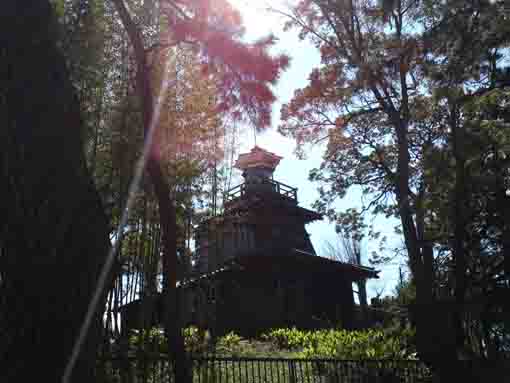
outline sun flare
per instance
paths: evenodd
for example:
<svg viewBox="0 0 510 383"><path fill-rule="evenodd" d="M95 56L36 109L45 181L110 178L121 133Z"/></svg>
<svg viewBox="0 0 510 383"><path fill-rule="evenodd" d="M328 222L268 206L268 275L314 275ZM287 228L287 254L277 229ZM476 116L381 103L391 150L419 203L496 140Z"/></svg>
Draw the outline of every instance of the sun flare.
<svg viewBox="0 0 510 383"><path fill-rule="evenodd" d="M228 0L232 6L239 10L242 18L243 24L246 29L246 32L249 38L256 38L264 36L274 31L278 25L278 18L276 14L270 12L267 8L267 3L264 1L232 0Z"/></svg>

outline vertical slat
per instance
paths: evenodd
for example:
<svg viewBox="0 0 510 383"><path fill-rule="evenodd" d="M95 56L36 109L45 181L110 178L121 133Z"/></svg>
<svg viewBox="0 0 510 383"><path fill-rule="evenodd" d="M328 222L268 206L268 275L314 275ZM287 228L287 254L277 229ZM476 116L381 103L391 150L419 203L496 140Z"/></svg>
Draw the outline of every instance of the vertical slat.
<svg viewBox="0 0 510 383"><path fill-rule="evenodd" d="M236 369L235 360L230 360L229 362L230 364L228 368L229 374L231 377L231 382L234 383L235 383L236 379Z"/></svg>
<svg viewBox="0 0 510 383"><path fill-rule="evenodd" d="M169 373L166 373L163 359L159 357L157 357L157 363L155 363L154 367L154 371L155 375L154 382L160 383L165 383L169 381L170 379Z"/></svg>
<svg viewBox="0 0 510 383"><path fill-rule="evenodd" d="M174 380L173 375L173 371L171 368L170 364L168 364L164 361L162 361L161 366L161 381L167 383L165 382L172 383Z"/></svg>
<svg viewBox="0 0 510 383"><path fill-rule="evenodd" d="M192 365L192 381L194 382L195 378L196 379L198 383L201 383L202 381L203 369L205 361L199 359L197 360L191 360L190 358L190 365Z"/></svg>
<svg viewBox="0 0 510 383"><path fill-rule="evenodd" d="M213 366L214 376L215 382L221 382L221 366L219 360L210 359L213 360L214 360Z"/></svg>
<svg viewBox="0 0 510 383"><path fill-rule="evenodd" d="M320 365L318 361L316 360L315 360L312 365L312 371L314 374L317 373L317 376L320 377ZM312 377L315 378L315 375Z"/></svg>
<svg viewBox="0 0 510 383"><path fill-rule="evenodd" d="M211 375L214 374L214 370L213 359L207 358L206 357L203 361L203 362L205 369L205 373L203 378L204 382L209 382ZM200 379L202 380L202 376Z"/></svg>
<svg viewBox="0 0 510 383"><path fill-rule="evenodd" d="M165 378L162 379L163 382L167 381L170 383L175 382L175 378L172 366L170 365L169 361L164 359L161 366L162 370L162 377L167 377Z"/></svg>
<svg viewBox="0 0 510 383"><path fill-rule="evenodd" d="M201 383L213 382L217 381L217 371L216 364L217 364L215 359L207 357L206 361L208 368L208 377L211 377Z"/></svg>
<svg viewBox="0 0 510 383"><path fill-rule="evenodd" d="M304 378L303 367L303 363L300 359L298 362L299 370L299 377L298 381L299 383L303 382L304 383Z"/></svg>
<svg viewBox="0 0 510 383"><path fill-rule="evenodd" d="M156 379L159 362L159 359L155 359L151 364L151 368L149 372L149 374L152 378L152 382L156 382L157 381Z"/></svg>

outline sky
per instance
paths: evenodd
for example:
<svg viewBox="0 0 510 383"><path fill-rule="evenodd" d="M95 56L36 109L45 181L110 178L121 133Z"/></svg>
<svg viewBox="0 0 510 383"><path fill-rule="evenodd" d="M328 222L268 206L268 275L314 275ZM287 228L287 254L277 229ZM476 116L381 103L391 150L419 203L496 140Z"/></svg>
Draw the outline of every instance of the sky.
<svg viewBox="0 0 510 383"><path fill-rule="evenodd" d="M274 90L277 100L273 108L272 128L256 136L256 144L261 147L283 157L274 174L275 180L298 188L298 200L301 206L310 208L319 195L317 189L318 185L307 180L310 170L320 166L324 147L316 146L309 148L306 159L300 161L294 153L295 141L277 133L281 106L291 100L295 90L307 85L309 72L321 64L318 50L309 42L299 40L296 30L282 31L283 18L277 14L266 11L264 0L228 0L240 10L246 29L245 39L250 42L270 33L274 34L280 39L273 49L273 53L285 53L291 57L290 67L284 73ZM404 261L400 259L378 268L380 279L368 281L367 287L369 298L382 292L382 296L392 294L398 278L398 268ZM325 220L307 225L311 240L318 255L324 255L325 244L337 241L334 224ZM369 217L368 223L373 223L374 227L389 239L386 248L391 249L401 246L401 238L393 233L398 222L394 219L377 218ZM340 210L362 206L362 197L360 191L352 190L334 206ZM255 144L253 128L247 128L241 139L240 153L248 152ZM366 242L366 257L377 249L377 245L373 242ZM283 1L273 0L271 6L284 10L286 5Z"/></svg>

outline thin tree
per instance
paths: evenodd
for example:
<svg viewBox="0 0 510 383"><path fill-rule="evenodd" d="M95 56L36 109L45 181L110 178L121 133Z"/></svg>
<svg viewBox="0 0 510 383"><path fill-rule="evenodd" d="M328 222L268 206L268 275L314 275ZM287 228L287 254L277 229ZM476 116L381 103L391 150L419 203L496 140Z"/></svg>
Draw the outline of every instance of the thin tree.
<svg viewBox="0 0 510 383"><path fill-rule="evenodd" d="M165 176L161 166L161 152L158 139L158 131L154 131L154 139L151 139L151 126L154 122L156 101L155 86L151 81L148 53L152 49L165 49L171 46L185 42L194 44L200 49L205 61L204 73L210 71L216 72L220 79L218 86L218 111L232 110L238 113L246 112L260 130L270 124L271 105L275 98L268 85L275 83L281 70L287 65L288 59L284 56L273 58L267 54L267 48L275 42L273 36L249 46L239 43L240 19L239 14L233 10L229 3L223 0L214 2L208 0L196 2L186 1L160 0L158 5L166 24L166 28L160 28L159 43L154 47L147 47L141 30L134 21L123 0L112 0L129 37L135 55L137 91L142 105L141 112L146 139L149 145L146 169L154 189L158 204L162 237L163 275L167 309L165 325L168 341L169 354L178 369L177 380L183 381L189 378L188 372L184 369L186 365L183 342L178 321L176 284L177 274L176 208L171 183Z"/></svg>

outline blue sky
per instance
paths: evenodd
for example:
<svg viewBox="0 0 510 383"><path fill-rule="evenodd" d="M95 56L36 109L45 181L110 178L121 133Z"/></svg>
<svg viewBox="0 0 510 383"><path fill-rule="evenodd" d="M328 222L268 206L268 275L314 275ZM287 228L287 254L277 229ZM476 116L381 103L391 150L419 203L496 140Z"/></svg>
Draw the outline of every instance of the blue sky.
<svg viewBox="0 0 510 383"><path fill-rule="evenodd" d="M291 58L290 68L284 73L275 90L278 101L274 104L272 127L265 132L257 135L257 145L284 157L275 172L275 179L287 184L298 188L298 198L301 206L309 208L318 197L317 185L308 180L308 175L310 170L320 165L324 148L319 146L309 148L306 160L300 160L294 155L295 143L292 139L285 138L276 131L279 121L281 105L289 101L296 89L303 87L307 84L308 76L312 69L320 64L320 58L317 49L309 42L299 40L295 31L282 32L282 18L275 14L264 11L264 1L229 0L240 9L246 29L246 37L248 41L253 40L272 32L280 39L273 51L287 53ZM400 260L388 265L381 267L380 279L368 283L369 297L384 288L384 295L391 294L398 278L398 268L402 261ZM313 245L320 256L326 242L334 243L336 239L335 226L326 220L307 225ZM400 246L401 238L393 233L397 220L378 217L373 221L375 228L388 237L387 249ZM336 207L341 210L362 205L361 194L353 189L346 197L336 203ZM242 135L240 152L248 152L255 144L252 127L247 129L246 133ZM376 244L368 242L367 247L367 255L377 248ZM272 5L285 9L284 1L272 1Z"/></svg>

